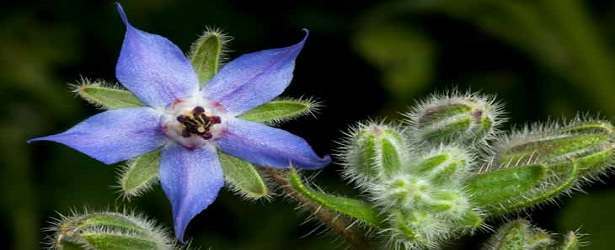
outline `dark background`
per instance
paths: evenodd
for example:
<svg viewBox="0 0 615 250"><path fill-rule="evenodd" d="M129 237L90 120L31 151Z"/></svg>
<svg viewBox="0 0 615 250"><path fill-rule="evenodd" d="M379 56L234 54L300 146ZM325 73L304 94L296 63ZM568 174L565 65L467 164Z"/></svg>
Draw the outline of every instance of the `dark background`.
<svg viewBox="0 0 615 250"><path fill-rule="evenodd" d="M206 26L220 28L232 37L230 58L252 51L289 45L302 37L301 27L311 29L311 36L298 60L293 83L284 96L313 96L325 104L317 119L307 118L285 124L284 128L306 138L321 153L334 152L343 132L353 123L370 118L387 117L394 119L418 98L453 87L497 95L505 104L511 118L504 128L552 118L574 117L578 111L599 114L613 120L615 113L615 47L615 1L548 0L526 1L521 0L329 1L196 1L140 0L122 2L132 23L141 29L167 37L186 51ZM111 1L59 1L14 1L2 4L0 11L0 195L0 243L10 249L38 249L46 234L41 230L57 212L65 214L72 210L116 208L132 208L170 227L170 206L159 187L133 202L122 202L115 187L117 166L106 166L64 146L50 143L26 144L28 138L62 131L98 111L69 92L69 84L76 83L81 76L112 81L124 29ZM293 203L278 197L270 201L246 201L224 190L217 201L193 221L187 232L194 245L207 249L327 249L342 245L340 240L327 234L314 223L301 224L306 214L297 214ZM607 249L615 242L615 218L612 214L615 203L614 177L585 188L589 194L579 193L558 200L558 205L547 205L523 214L541 227L557 233L580 228L592 243L589 249ZM317 183L325 189L338 193L348 193L351 187L339 178L340 165L332 165L319 175ZM474 248L484 241L488 231L450 243L451 248ZM494 227L502 222L490 221Z"/></svg>

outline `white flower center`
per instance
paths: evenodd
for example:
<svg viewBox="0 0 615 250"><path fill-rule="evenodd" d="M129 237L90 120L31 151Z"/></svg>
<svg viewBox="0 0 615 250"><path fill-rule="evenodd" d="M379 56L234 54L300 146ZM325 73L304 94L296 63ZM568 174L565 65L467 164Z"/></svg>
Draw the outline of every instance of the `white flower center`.
<svg viewBox="0 0 615 250"><path fill-rule="evenodd" d="M202 146L206 144L210 141L216 139L221 132L221 126L222 120L220 115L213 113L214 109L207 109L202 105L188 101L178 100L167 109L161 120L161 127L166 135L178 143L188 148L194 148Z"/></svg>

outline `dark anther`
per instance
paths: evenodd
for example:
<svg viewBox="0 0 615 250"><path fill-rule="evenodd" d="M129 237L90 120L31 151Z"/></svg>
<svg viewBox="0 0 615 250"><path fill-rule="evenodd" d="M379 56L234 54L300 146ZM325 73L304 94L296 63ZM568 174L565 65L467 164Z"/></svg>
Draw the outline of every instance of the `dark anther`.
<svg viewBox="0 0 615 250"><path fill-rule="evenodd" d="M219 116L214 116L210 117L210 122L214 124L218 124L221 123L221 120Z"/></svg>
<svg viewBox="0 0 615 250"><path fill-rule="evenodd" d="M189 137L194 134L197 135L206 140L211 139L213 136L210 131L210 130L213 125L221 123L221 120L219 116L207 116L203 107L198 106L192 109L192 114L188 115L178 115L177 120L185 127L182 131L182 137Z"/></svg>
<svg viewBox="0 0 615 250"><path fill-rule="evenodd" d="M205 112L204 108L199 106L198 106L194 108L193 107L192 113L195 115L200 114Z"/></svg>

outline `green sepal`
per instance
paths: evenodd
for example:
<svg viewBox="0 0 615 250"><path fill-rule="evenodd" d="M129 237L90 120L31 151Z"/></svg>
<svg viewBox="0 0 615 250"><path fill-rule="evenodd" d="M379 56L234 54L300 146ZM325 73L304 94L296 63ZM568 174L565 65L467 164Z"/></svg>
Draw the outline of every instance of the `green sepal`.
<svg viewBox="0 0 615 250"><path fill-rule="evenodd" d="M158 179L159 174L160 150L156 150L142 155L128 162L121 171L120 174L119 182L122 193L126 198L136 197L150 189L153 184L155 184Z"/></svg>
<svg viewBox="0 0 615 250"><path fill-rule="evenodd" d="M113 212L95 212L82 215L77 215L61 218L54 227L55 233L52 243L53 247L59 249L98 249L102 250L113 249L175 249L175 243L166 235L166 231L161 229L148 220L142 217L134 215L129 215Z"/></svg>
<svg viewBox="0 0 615 250"><path fill-rule="evenodd" d="M350 217L371 226L379 228L383 225L383 220L377 210L372 206L366 202L356 199L341 196L333 195L314 190L303 183L301 178L295 169L291 169L289 172L288 179L289 183L294 190L303 196L316 204L333 211Z"/></svg>
<svg viewBox="0 0 615 250"><path fill-rule="evenodd" d="M484 249L491 250L523 250L544 249L550 245L553 241L549 233L541 229L533 227L528 221L520 219L512 221L500 227L490 240Z"/></svg>
<svg viewBox="0 0 615 250"><path fill-rule="evenodd" d="M502 203L517 198L521 197L535 188L545 179L547 172L547 167L540 165L530 165L511 168L504 168L492 170L472 177L466 181L466 187L471 196L473 203L479 207L489 210L495 210Z"/></svg>
<svg viewBox="0 0 615 250"><path fill-rule="evenodd" d="M255 199L266 197L269 193L267 186L258 172L252 164L243 160L227 155L223 153L219 153L219 158L224 174L225 178L231 189L232 189L246 198Z"/></svg>
<svg viewBox="0 0 615 250"><path fill-rule="evenodd" d="M111 84L103 81L96 81L92 82L87 79L82 79L78 85L75 85L73 92L91 104L107 109L114 109L136 107L144 106L141 101L129 91L115 87Z"/></svg>
<svg viewBox="0 0 615 250"><path fill-rule="evenodd" d="M480 213L473 210L470 210L465 213L462 216L458 221L459 225L463 229L475 229L479 228L483 225L484 221L483 217Z"/></svg>
<svg viewBox="0 0 615 250"><path fill-rule="evenodd" d="M600 151L590 155L585 156L581 158L577 159L579 170L579 176L595 176L607 169L612 165L615 158L615 146L607 150Z"/></svg>
<svg viewBox="0 0 615 250"><path fill-rule="evenodd" d="M317 111L320 105L315 101L308 99L297 99L286 98L282 99L277 99L259 106L242 114L238 118L255 122L270 123L274 123L286 121L308 114L312 114Z"/></svg>
<svg viewBox="0 0 615 250"><path fill-rule="evenodd" d="M557 250L577 250L580 248L579 239L578 235L574 232L572 231L567 233L564 237L563 241L561 243L557 248Z"/></svg>
<svg viewBox="0 0 615 250"><path fill-rule="evenodd" d="M417 246L416 248L420 248L418 246L424 246L429 244L428 240L424 233L418 230L417 225L420 225L425 219L431 216L418 211L411 211L399 209L394 209L388 213L390 213L389 219L389 225L394 232L394 235L405 242L412 242L412 246Z"/></svg>
<svg viewBox="0 0 615 250"><path fill-rule="evenodd" d="M205 85L218 71L221 63L221 57L223 56L225 44L230 40L226 35L216 30L207 30L194 42L191 48L190 57L193 67L197 74L201 86Z"/></svg>

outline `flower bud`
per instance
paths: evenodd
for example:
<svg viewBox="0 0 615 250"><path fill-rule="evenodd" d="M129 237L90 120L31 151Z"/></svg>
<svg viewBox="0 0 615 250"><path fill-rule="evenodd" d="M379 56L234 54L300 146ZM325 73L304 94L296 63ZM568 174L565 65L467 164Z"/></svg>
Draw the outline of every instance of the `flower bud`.
<svg viewBox="0 0 615 250"><path fill-rule="evenodd" d="M495 153L493 164L500 166L514 166L532 164L544 164L553 165L570 164L573 160L577 161L579 174L583 176L592 175L601 171L610 166L615 156L615 136L613 127L610 123L601 121L578 121L562 127L541 128L519 132L512 135L496 144Z"/></svg>
<svg viewBox="0 0 615 250"><path fill-rule="evenodd" d="M456 184L465 179L471 164L472 157L465 151L459 148L452 146L444 146L427 154L417 161L416 166L413 166L413 173L431 180L435 185L450 185L454 182Z"/></svg>
<svg viewBox="0 0 615 250"><path fill-rule="evenodd" d="M549 233L541 229L533 227L528 221L520 219L518 220L512 221L500 227L496 233L492 237L484 249L494 250L515 249L546 249L553 241Z"/></svg>
<svg viewBox="0 0 615 250"><path fill-rule="evenodd" d="M361 126L353 132L348 143L345 157L346 163L345 171L345 176L358 182L375 180L379 178L387 177L399 172L408 158L408 150L406 140L401 132L396 128L390 126L379 124L366 124Z"/></svg>
<svg viewBox="0 0 615 250"><path fill-rule="evenodd" d="M455 142L461 142L465 143L472 142L483 141L494 133L494 129L498 124L502 122L500 118L500 106L490 98L472 94L461 96L454 94L450 95L436 96L416 106L413 111L406 115L412 128L418 142L424 141L436 144Z"/></svg>
<svg viewBox="0 0 615 250"><path fill-rule="evenodd" d="M113 212L94 212L81 215L75 215L68 217L62 216L52 228L55 234L50 245L54 248L59 249L133 249L137 250L142 249L174 249L175 244L166 234L166 232L155 225L150 221L140 216L129 215Z"/></svg>
<svg viewBox="0 0 615 250"><path fill-rule="evenodd" d="M429 181L418 177L407 174L403 175L398 175L386 180L370 185L370 192L373 198L380 207L391 208L415 209L423 204L424 204L425 199L431 199L431 194L435 188Z"/></svg>

